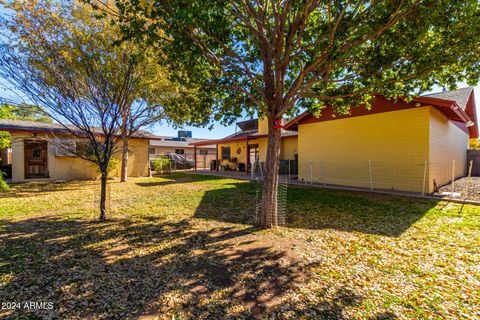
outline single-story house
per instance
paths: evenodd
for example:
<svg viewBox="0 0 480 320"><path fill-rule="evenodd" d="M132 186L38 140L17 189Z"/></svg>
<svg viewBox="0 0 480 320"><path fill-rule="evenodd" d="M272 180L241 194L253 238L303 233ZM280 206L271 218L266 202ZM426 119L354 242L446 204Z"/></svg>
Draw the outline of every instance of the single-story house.
<svg viewBox="0 0 480 320"><path fill-rule="evenodd" d="M252 119L236 123L238 131L233 134L221 139L196 142L191 143L197 150L208 144L215 145L216 152L217 170L233 170L248 173L251 169L252 164L265 162L266 158L267 143L268 125L266 119ZM297 140L297 131L292 131L282 130L282 135L280 159L286 161L288 160L295 161L298 153Z"/></svg>
<svg viewBox="0 0 480 320"><path fill-rule="evenodd" d="M72 154L69 150L78 144L80 140L68 133L62 125L54 123L48 123L14 120L0 120L0 131L10 132L12 139L11 157L12 171L12 182L25 182L35 180L66 180L91 179L99 177L99 173L95 165ZM149 139L155 136L142 130L130 140L129 146L128 177L149 177ZM109 175L119 177L120 171L121 156L118 152L115 156L118 160L118 166Z"/></svg>
<svg viewBox="0 0 480 320"><path fill-rule="evenodd" d="M196 150L197 155L195 160L195 147L190 143L201 142L207 142L210 140L206 139L192 138L191 131L186 131L180 130L177 137L165 136L155 136L150 139L150 146L149 150L150 160L161 157L163 155L174 153L184 157L189 160L194 160L198 168L208 168L211 161L216 158L216 146L207 144L203 145Z"/></svg>
<svg viewBox="0 0 480 320"><path fill-rule="evenodd" d="M439 187L467 174L467 151L470 139L478 139L479 133L473 88L464 88L458 90L441 92L409 99L388 100L379 95L375 97L369 110L363 106L352 108L349 115L337 115L332 108L325 108L318 118L307 112L286 123L282 130L281 160L298 159L298 179L307 182L343 186L430 193ZM237 163L245 163L245 169L257 159L261 162L265 160L267 141L267 121L254 119L239 123L240 131L230 136L209 143L217 145L217 157L225 166L234 156ZM201 142L192 145L201 146Z"/></svg>

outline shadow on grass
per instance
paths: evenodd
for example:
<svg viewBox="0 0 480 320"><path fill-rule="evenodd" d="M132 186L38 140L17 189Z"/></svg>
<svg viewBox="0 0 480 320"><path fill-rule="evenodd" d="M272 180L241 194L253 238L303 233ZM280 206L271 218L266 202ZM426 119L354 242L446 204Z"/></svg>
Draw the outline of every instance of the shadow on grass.
<svg viewBox="0 0 480 320"><path fill-rule="evenodd" d="M0 198L25 198L27 197L44 195L60 191L71 191L84 190L87 185L93 186L100 185L100 181L88 180L74 180L70 181L54 181L36 182L32 182L13 184L8 192L4 192L0 193Z"/></svg>
<svg viewBox="0 0 480 320"><path fill-rule="evenodd" d="M153 187L167 185L187 183L193 182L210 181L221 180L226 178L210 175L202 175L183 173L171 173L173 174L157 175L153 177L164 179L166 181L153 181L139 182L135 184L144 187Z"/></svg>
<svg viewBox="0 0 480 320"><path fill-rule="evenodd" d="M287 194L287 210L286 219L287 227L310 229L332 229L351 232L357 232L397 237L410 228L413 224L424 216L431 208L437 206L435 201L424 201L402 197L357 193L345 191L328 190L310 187L289 186ZM199 206L197 207L195 215L197 217L225 222L254 224L256 220L257 192L259 188L256 182L232 182L223 184L223 188L212 189L206 191Z"/></svg>
<svg viewBox="0 0 480 320"><path fill-rule="evenodd" d="M2 261L0 268L1 279L5 282L0 288L1 300L24 302L33 301L54 302L54 310L1 310L0 315L11 318L34 316L52 318L122 318L169 313L182 315L188 318L250 318L280 312L280 303L282 296L304 277L304 273L310 266L292 260L284 253L258 243L254 245L247 242L234 246L229 241L249 234L254 228L221 227L202 231L197 230L186 220L167 222L152 218L135 221L112 221L101 223L78 220L64 220L53 217L47 217L14 222L0 221L0 257Z"/></svg>

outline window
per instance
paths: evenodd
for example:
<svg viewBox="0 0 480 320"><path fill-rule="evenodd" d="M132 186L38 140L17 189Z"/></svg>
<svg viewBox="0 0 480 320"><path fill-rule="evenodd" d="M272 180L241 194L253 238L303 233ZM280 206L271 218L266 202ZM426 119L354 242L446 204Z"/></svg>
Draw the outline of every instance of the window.
<svg viewBox="0 0 480 320"><path fill-rule="evenodd" d="M150 155L154 155L155 153L155 148L149 148L149 153Z"/></svg>
<svg viewBox="0 0 480 320"><path fill-rule="evenodd" d="M183 155L185 153L184 150L185 149L175 149L175 153L178 154Z"/></svg>
<svg viewBox="0 0 480 320"><path fill-rule="evenodd" d="M39 148L34 148L31 150L32 154L32 158L41 158L41 149Z"/></svg>
<svg viewBox="0 0 480 320"><path fill-rule="evenodd" d="M207 155L208 154L208 150L200 150L200 155Z"/></svg>
<svg viewBox="0 0 480 320"><path fill-rule="evenodd" d="M225 159L229 160L230 158L230 147L228 146L224 147L221 147L221 151L222 159Z"/></svg>

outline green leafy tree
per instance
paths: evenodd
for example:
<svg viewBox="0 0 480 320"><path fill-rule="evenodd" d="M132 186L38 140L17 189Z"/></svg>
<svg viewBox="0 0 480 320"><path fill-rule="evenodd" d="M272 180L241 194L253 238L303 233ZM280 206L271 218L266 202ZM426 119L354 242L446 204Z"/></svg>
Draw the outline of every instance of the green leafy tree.
<svg viewBox="0 0 480 320"><path fill-rule="evenodd" d="M17 120L37 121L42 122L52 122L52 119L44 114L38 107L26 105L18 105L4 104L0 106L0 120L4 119ZM5 132L0 132L0 149L7 148L11 146L11 137L9 133Z"/></svg>
<svg viewBox="0 0 480 320"><path fill-rule="evenodd" d="M453 87L457 81L467 81L473 85L480 77L480 47L478 43L480 32L480 13L478 1L422 0L395 1L253 0L182 0L138 1L118 0L117 5L121 10L121 20L126 36L149 40L165 53L170 61L175 61L179 72L188 74L192 81L205 82L207 76L216 86L211 95L216 98L213 107L218 115L230 117L244 111L266 117L269 123L266 174L263 190L261 225L268 228L277 225L276 199L278 176L281 130L274 128L275 122L283 117L306 109L317 116L326 105L334 107L337 113L348 113L352 106L364 105L368 108L375 92L390 98L397 98L430 89L436 83Z"/></svg>
<svg viewBox="0 0 480 320"><path fill-rule="evenodd" d="M128 140L143 128L155 122L166 121L178 123L189 122L204 122L206 118L203 113L191 107L189 102L203 96L195 94L195 87L181 86L172 81L165 66L158 64L158 52L145 45L122 40L119 27L111 21L111 14L100 19L99 15L91 6L79 1L46 1L26 0L5 3L10 12L1 20L5 40L0 49L0 74L58 123L62 124L67 132L88 142L88 152L80 152L76 149L69 151L84 159L97 165L101 175L100 220L106 220L106 185L113 153L123 152L123 168L127 167Z"/></svg>

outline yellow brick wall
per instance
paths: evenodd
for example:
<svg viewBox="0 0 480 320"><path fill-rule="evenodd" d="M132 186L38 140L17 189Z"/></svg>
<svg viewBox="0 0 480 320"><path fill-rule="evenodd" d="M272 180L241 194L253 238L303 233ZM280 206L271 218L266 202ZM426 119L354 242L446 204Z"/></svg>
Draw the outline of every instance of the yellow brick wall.
<svg viewBox="0 0 480 320"><path fill-rule="evenodd" d="M295 154L298 154L298 138L295 136L291 137L287 137L282 139L281 148L280 159L283 160L294 160L295 158Z"/></svg>
<svg viewBox="0 0 480 320"><path fill-rule="evenodd" d="M261 134L268 134L268 121L267 117L263 117L265 118L259 118L258 121L258 133Z"/></svg>
<svg viewBox="0 0 480 320"><path fill-rule="evenodd" d="M430 108L425 106L420 108L389 112L308 124L298 125L299 179L310 181L310 177L316 182L370 188L370 170L374 189L390 189L422 192L423 162L429 158L429 124Z"/></svg>
<svg viewBox="0 0 480 320"><path fill-rule="evenodd" d="M448 183L452 180L452 172L455 178L464 176L467 172L467 150L469 142L469 135L459 128L453 123L443 114L435 108L430 108L430 148L429 159L430 163L429 170L429 192L433 192L433 181L435 180L439 187ZM455 165L452 163L455 159Z"/></svg>

